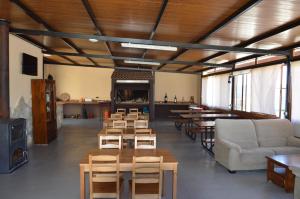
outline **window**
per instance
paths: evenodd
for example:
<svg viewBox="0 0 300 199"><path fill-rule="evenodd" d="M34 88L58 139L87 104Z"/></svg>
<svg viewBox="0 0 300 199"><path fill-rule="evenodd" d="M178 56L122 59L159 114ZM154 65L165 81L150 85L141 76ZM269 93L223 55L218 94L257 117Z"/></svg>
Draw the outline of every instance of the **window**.
<svg viewBox="0 0 300 199"><path fill-rule="evenodd" d="M234 96L234 110L246 111L250 111L251 99L251 74L249 71L248 73L236 75L234 77L234 91L235 89Z"/></svg>
<svg viewBox="0 0 300 199"><path fill-rule="evenodd" d="M224 108L228 109L229 108L230 100L230 85L228 82L228 78L229 76L230 75L226 74L224 75L210 76L206 78L203 78L202 83L202 100L203 104L208 106L215 107Z"/></svg>

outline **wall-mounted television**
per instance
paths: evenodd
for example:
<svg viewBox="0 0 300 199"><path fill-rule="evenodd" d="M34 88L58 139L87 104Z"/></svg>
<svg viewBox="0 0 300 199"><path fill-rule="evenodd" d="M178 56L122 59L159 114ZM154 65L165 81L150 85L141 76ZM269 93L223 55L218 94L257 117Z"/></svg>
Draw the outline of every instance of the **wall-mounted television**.
<svg viewBox="0 0 300 199"><path fill-rule="evenodd" d="M38 68L37 64L38 60L37 57L32 56L25 53L23 53L22 56L22 74L31 75L31 76L35 76L39 75L37 74L38 72Z"/></svg>

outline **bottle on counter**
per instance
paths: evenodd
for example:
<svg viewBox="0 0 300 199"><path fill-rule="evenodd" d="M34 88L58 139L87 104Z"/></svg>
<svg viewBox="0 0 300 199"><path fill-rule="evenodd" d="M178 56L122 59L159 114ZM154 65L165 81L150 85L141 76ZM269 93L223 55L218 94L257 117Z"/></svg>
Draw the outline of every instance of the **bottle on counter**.
<svg viewBox="0 0 300 199"><path fill-rule="evenodd" d="M177 99L176 94L174 98L174 103L177 103Z"/></svg>
<svg viewBox="0 0 300 199"><path fill-rule="evenodd" d="M184 102L185 101L183 96L182 98L182 102Z"/></svg>
<svg viewBox="0 0 300 199"><path fill-rule="evenodd" d="M168 97L166 92L164 99L164 102L167 103L168 101Z"/></svg>

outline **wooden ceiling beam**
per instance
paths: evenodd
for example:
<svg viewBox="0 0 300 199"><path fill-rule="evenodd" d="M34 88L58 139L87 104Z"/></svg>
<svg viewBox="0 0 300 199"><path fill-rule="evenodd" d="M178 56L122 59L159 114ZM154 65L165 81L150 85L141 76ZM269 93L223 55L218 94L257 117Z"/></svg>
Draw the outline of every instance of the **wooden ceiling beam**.
<svg viewBox="0 0 300 199"><path fill-rule="evenodd" d="M199 43L203 41L213 34L214 33L218 31L237 18L255 6L263 0L251 0L237 10L218 24L204 35L201 35L198 39L191 42L192 43ZM184 49L180 51L173 56L172 55L171 60L173 60L177 58L181 55L187 51L187 49ZM165 66L163 65L158 68L159 70Z"/></svg>
<svg viewBox="0 0 300 199"><path fill-rule="evenodd" d="M97 21L96 16L88 0L82 0L82 2L95 28L97 34L99 35L103 35L103 33ZM108 52L109 52L110 55L114 55L112 53L112 51L108 43L109 42L104 42ZM113 60L115 66L117 65L115 61Z"/></svg>
<svg viewBox="0 0 300 199"><path fill-rule="evenodd" d="M297 18L297 19L280 26L261 34L254 37L248 40L242 42L234 46L235 47L245 47L252 44L257 42L268 38L281 33L288 30L296 27L300 25L300 18ZM202 59L198 60L200 62L206 62L214 58L218 57L227 53L228 52L219 52L217 53ZM178 71L182 71L193 66L188 65L178 70ZM279 47L278 49L280 49Z"/></svg>
<svg viewBox="0 0 300 199"><path fill-rule="evenodd" d="M156 32L157 28L164 13L168 3L168 0L163 0L159 13L154 26L150 34L149 39L150 40L152 40ZM142 58L144 58L147 52L147 49L145 49L143 53Z"/></svg>
<svg viewBox="0 0 300 199"><path fill-rule="evenodd" d="M36 22L43 25L47 30L52 31L58 31L54 28L35 13L23 3L19 0L12 0L10 1L14 3L19 7L29 16ZM82 49L81 49L73 42L70 39L66 38L61 38L68 46L75 50L79 53L84 53ZM97 65L97 63L93 60L91 58L87 58L95 65Z"/></svg>

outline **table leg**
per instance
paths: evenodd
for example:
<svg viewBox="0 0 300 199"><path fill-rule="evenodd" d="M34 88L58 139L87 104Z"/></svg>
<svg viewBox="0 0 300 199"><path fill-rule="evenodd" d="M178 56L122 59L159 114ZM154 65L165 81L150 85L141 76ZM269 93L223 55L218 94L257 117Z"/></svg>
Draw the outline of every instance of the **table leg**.
<svg viewBox="0 0 300 199"><path fill-rule="evenodd" d="M175 199L177 198L177 165L175 169L174 167L173 174L173 189L172 198Z"/></svg>
<svg viewBox="0 0 300 199"><path fill-rule="evenodd" d="M271 181L271 177L273 171L274 173L274 166L273 162L269 159L267 159L267 183L270 179Z"/></svg>
<svg viewBox="0 0 300 199"><path fill-rule="evenodd" d="M294 188L294 183L295 179L294 179L295 177L291 170L287 168L286 169L286 174L284 186L286 192L292 192Z"/></svg>
<svg viewBox="0 0 300 199"><path fill-rule="evenodd" d="M85 182L84 171L84 167L82 166L80 166L80 199L85 199Z"/></svg>

